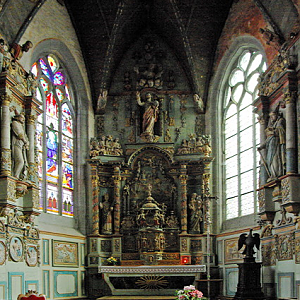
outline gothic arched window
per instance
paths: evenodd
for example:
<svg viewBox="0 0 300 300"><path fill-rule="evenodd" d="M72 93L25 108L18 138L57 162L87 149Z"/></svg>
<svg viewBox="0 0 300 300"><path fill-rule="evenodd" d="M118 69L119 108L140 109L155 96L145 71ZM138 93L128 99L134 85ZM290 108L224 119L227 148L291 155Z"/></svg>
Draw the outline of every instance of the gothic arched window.
<svg viewBox="0 0 300 300"><path fill-rule="evenodd" d="M48 55L41 58L32 65L31 71L34 75L38 84L36 92L36 98L42 103L41 108L43 112L39 116L37 121L36 138L38 169L40 192L40 209L48 213L59 214L66 216L73 216L73 165L74 135L73 108L72 104L73 100L67 75L65 71L61 66L59 60L53 55Z"/></svg>
<svg viewBox="0 0 300 300"><path fill-rule="evenodd" d="M248 49L243 51L233 63L227 78L223 96L224 101L223 112L223 121L225 165L225 169L226 213L225 218L230 219L253 213L257 211L257 201L255 191L257 187L259 158L256 149L259 143L259 127L257 117L253 112L252 102L257 98L258 93L258 79L260 75L266 68L265 60L262 54L258 51Z"/></svg>

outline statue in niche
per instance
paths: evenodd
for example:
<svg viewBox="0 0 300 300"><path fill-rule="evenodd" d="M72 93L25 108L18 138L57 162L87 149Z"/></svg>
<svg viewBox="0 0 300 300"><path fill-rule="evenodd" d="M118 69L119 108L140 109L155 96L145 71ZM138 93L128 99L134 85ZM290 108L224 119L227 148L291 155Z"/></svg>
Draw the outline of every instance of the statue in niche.
<svg viewBox="0 0 300 300"><path fill-rule="evenodd" d="M141 136L146 138L148 140L152 140L154 136L154 126L158 119L159 107L159 102L156 100L154 100L151 93L146 93L145 98L146 98L144 102L141 101L141 96L139 91L138 90L136 94L138 105L143 106L145 107L143 116L142 127L142 131Z"/></svg>
<svg viewBox="0 0 300 300"><path fill-rule="evenodd" d="M281 112L279 112L279 105L275 110L269 114L270 118L269 119L267 128L265 129L266 135L266 139L264 143L262 143L258 150L266 149L266 158L262 157L262 159L268 174L268 181L272 181L285 174L286 168L286 125L285 120Z"/></svg>
<svg viewBox="0 0 300 300"><path fill-rule="evenodd" d="M23 113L17 114L13 117L11 126L12 130L12 152L13 166L13 170L14 176L22 180L26 178L27 174L28 165L27 160L27 154L26 152L29 148L29 141L25 131L24 125L25 121L25 117Z"/></svg>
<svg viewBox="0 0 300 300"><path fill-rule="evenodd" d="M112 222L113 218L112 216L113 206L109 199L109 194L107 193L105 193L103 197L104 199L104 201L99 203L99 206L102 211L102 221L103 219L102 226L102 233L105 234L112 234Z"/></svg>
<svg viewBox="0 0 300 300"><path fill-rule="evenodd" d="M201 233L201 226L203 219L203 211L202 213L203 206L203 202L201 198L201 196L199 196L195 193L193 193L191 197L189 205L189 209L191 210L190 219L190 233Z"/></svg>
<svg viewBox="0 0 300 300"><path fill-rule="evenodd" d="M30 41L26 41L22 46L16 43L13 43L10 49L10 52L14 61L20 60L22 57L24 52L28 52L33 46L33 43Z"/></svg>

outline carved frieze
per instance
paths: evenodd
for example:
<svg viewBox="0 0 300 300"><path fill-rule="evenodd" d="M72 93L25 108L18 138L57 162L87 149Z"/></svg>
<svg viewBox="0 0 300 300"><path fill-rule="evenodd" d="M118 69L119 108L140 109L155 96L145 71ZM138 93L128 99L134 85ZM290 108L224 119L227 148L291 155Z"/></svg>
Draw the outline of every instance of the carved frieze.
<svg viewBox="0 0 300 300"><path fill-rule="evenodd" d="M259 86L258 84L259 94L262 96L269 96L280 87L281 84L280 79L284 74L286 72L289 70L294 68L295 61L295 57L290 54L289 50L285 51L281 51L281 52L274 61L270 69L267 73L262 74L259 79Z"/></svg>
<svg viewBox="0 0 300 300"><path fill-rule="evenodd" d="M211 151L210 140L210 136L208 135L204 135L195 137L192 133L189 138L189 140L183 139L180 146L177 151L177 155L188 154L202 154L206 156L210 156L212 149Z"/></svg>

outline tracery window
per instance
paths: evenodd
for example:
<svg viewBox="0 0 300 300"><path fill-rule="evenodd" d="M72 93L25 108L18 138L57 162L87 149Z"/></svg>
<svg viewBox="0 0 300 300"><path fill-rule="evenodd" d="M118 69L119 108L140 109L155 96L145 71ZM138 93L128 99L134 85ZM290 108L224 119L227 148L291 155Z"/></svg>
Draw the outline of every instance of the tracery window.
<svg viewBox="0 0 300 300"><path fill-rule="evenodd" d="M224 102L223 110L224 114L223 124L225 156L225 168L226 214L225 218L230 219L253 213L257 211L257 201L255 191L257 187L259 158L256 149L259 143L259 127L257 117L253 112L252 102L258 97L258 79L260 74L266 69L266 65L263 55L258 51L248 49L242 52L233 65L227 78L223 96Z"/></svg>
<svg viewBox="0 0 300 300"><path fill-rule="evenodd" d="M43 112L39 116L37 121L36 140L39 182L40 190L40 209L48 213L69 216L73 216L73 192L74 188L73 181L73 159L74 141L73 104L73 99L65 70L61 66L59 60L53 55L48 55L41 58L32 65L31 71L34 75L37 82L36 97L42 103L41 108Z"/></svg>

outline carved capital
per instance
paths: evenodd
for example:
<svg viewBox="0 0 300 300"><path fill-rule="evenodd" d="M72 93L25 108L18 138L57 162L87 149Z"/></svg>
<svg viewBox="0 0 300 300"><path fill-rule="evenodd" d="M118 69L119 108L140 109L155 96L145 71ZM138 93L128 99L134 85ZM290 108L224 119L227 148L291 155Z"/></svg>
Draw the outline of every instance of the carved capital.
<svg viewBox="0 0 300 300"><path fill-rule="evenodd" d="M32 115L26 115L27 123L30 125L35 125L35 124L37 117L38 116Z"/></svg>
<svg viewBox="0 0 300 300"><path fill-rule="evenodd" d="M2 95L1 94L0 100L1 98L1 105L4 106L10 106L10 104L12 101L12 97L6 93Z"/></svg>
<svg viewBox="0 0 300 300"><path fill-rule="evenodd" d="M297 97L297 92L295 91L287 91L284 95L284 102L287 104L296 103Z"/></svg>

